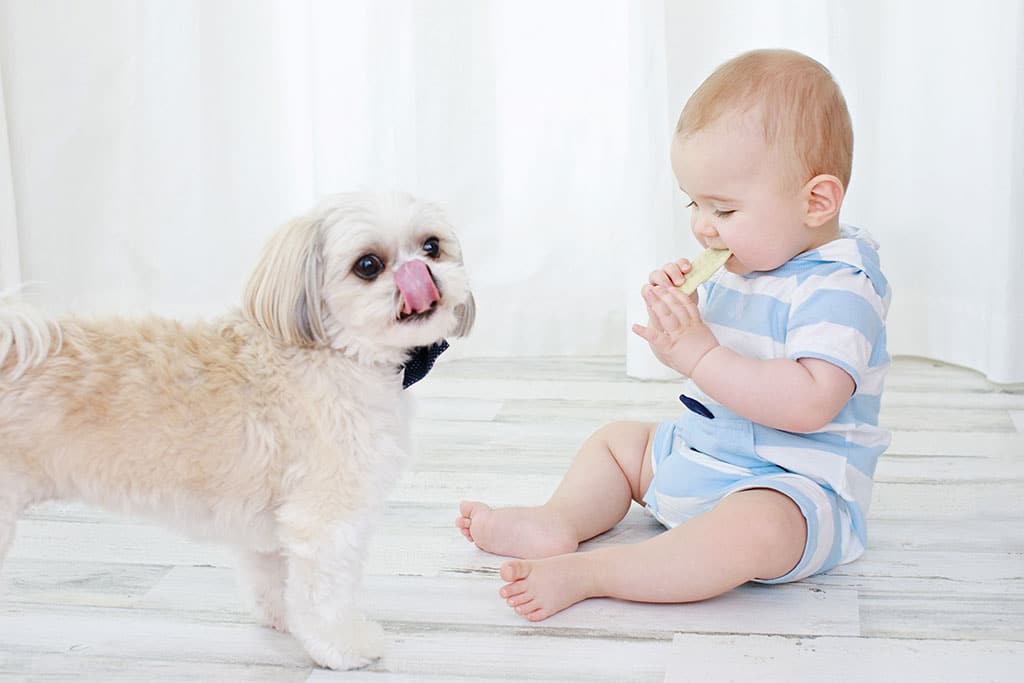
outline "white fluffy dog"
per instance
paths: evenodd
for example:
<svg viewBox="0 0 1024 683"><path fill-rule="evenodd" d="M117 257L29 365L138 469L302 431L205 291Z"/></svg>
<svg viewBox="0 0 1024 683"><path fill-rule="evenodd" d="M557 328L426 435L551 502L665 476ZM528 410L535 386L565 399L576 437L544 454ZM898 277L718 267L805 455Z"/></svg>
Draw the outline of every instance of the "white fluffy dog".
<svg viewBox="0 0 1024 683"><path fill-rule="evenodd" d="M187 325L168 320L47 320L24 305L0 304L0 562L11 543L18 514L33 502L73 498L118 511L151 515L201 537L219 539L237 547L261 617L271 627L292 632L318 664L339 670L364 666L382 654L382 630L358 611L358 587L371 524L410 450L408 412L402 370L413 349L469 333L475 311L455 234L440 208L405 195L340 194L281 228L267 246L246 288L242 310L214 321Z"/></svg>

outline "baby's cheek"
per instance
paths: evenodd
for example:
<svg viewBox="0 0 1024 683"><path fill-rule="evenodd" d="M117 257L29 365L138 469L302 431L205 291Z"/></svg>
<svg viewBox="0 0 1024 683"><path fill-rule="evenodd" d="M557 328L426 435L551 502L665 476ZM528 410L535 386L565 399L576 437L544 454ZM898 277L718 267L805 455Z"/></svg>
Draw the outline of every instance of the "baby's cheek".
<svg viewBox="0 0 1024 683"><path fill-rule="evenodd" d="M735 258L730 260L727 266L731 272L744 275L756 271L760 272L772 270L788 260L787 245L777 240L759 242L741 241L735 245L731 245ZM736 267L728 267L735 263Z"/></svg>
<svg viewBox="0 0 1024 683"><path fill-rule="evenodd" d="M746 275L753 271L740 262L734 259L725 265L725 269L729 272L738 275Z"/></svg>
<svg viewBox="0 0 1024 683"><path fill-rule="evenodd" d="M756 265L759 260L759 256L755 249L742 241L727 242L727 245L733 253L732 257L725 263L725 269L733 274L744 275L756 270Z"/></svg>

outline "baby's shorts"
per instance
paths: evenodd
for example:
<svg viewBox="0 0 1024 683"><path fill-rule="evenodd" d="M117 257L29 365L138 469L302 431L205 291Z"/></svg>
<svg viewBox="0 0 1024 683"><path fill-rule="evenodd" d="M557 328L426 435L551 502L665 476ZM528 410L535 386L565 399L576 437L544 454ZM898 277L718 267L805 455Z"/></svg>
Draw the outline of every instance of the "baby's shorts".
<svg viewBox="0 0 1024 683"><path fill-rule="evenodd" d="M850 516L845 503L831 490L802 475L791 472L766 461L752 469L732 464L690 448L678 432L677 423L664 421L657 427L652 453L653 476L651 484L643 499L649 512L666 527L670 528L711 509L726 496L739 491L760 488L777 490L792 499L799 507L807 523L807 539L802 557L793 569L781 577L756 580L762 583L780 583L796 581L826 571L839 564L855 559L864 549L853 534Z"/></svg>

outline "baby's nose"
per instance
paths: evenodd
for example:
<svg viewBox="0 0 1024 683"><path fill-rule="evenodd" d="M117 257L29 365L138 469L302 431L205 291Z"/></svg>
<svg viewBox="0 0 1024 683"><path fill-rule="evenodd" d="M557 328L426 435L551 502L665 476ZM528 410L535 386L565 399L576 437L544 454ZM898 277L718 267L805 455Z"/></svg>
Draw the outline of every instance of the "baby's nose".
<svg viewBox="0 0 1024 683"><path fill-rule="evenodd" d="M696 220L694 227L694 231L699 235L706 238L713 238L718 236L718 233L711 220L700 215Z"/></svg>

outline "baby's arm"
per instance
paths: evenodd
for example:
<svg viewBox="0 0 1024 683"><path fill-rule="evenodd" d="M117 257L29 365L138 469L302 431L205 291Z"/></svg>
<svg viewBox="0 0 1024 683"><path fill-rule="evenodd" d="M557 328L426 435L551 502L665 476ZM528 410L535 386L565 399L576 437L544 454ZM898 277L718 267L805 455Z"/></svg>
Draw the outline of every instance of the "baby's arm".
<svg viewBox="0 0 1024 683"><path fill-rule="evenodd" d="M854 381L847 372L828 362L814 358L761 360L744 356L720 345L701 317L695 302L676 288L649 284L642 289L650 316L649 326L634 326L634 332L648 341L654 353L663 363L694 380L706 394L734 412L758 423L788 431L801 432L816 431L831 421L848 401L855 388Z"/></svg>
<svg viewBox="0 0 1024 683"><path fill-rule="evenodd" d="M826 361L815 358L761 360L747 357L720 345L705 353L689 375L706 394L734 412L760 424L794 432L812 432L820 429L832 421L849 400L855 388L854 381L846 371Z"/></svg>

